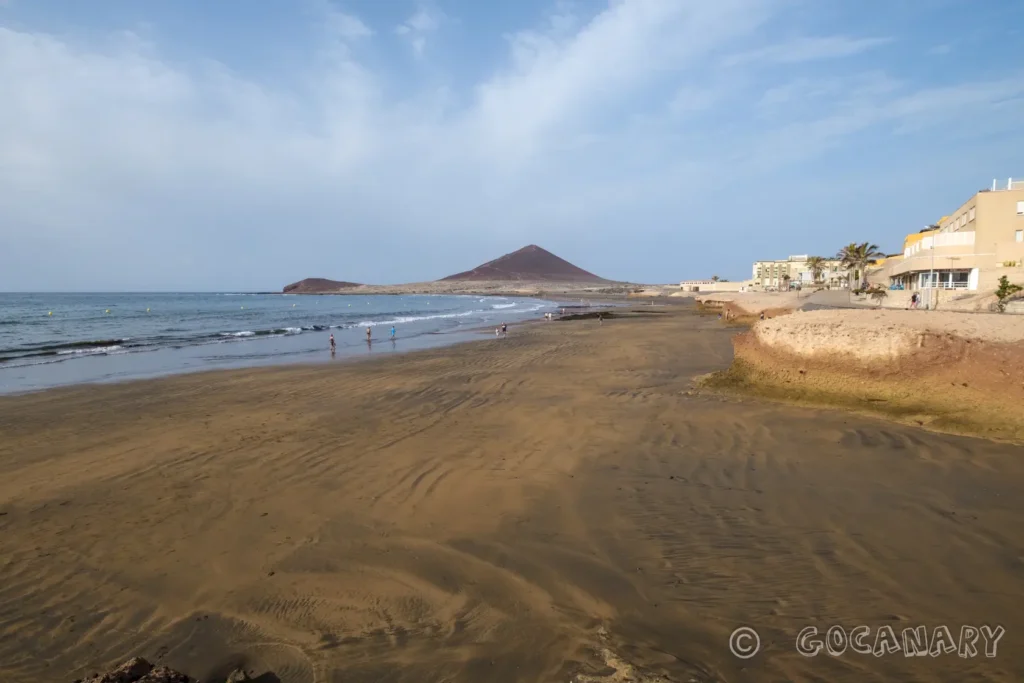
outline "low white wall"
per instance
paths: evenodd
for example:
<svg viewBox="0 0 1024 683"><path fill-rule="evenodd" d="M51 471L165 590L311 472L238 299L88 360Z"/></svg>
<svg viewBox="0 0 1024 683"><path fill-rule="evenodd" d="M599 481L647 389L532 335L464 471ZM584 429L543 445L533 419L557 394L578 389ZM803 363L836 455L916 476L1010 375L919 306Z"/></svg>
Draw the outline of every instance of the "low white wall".
<svg viewBox="0 0 1024 683"><path fill-rule="evenodd" d="M696 285L683 285L682 289L689 291L694 291L702 293L709 292L737 292L744 291L747 285L745 282L716 282Z"/></svg>
<svg viewBox="0 0 1024 683"><path fill-rule="evenodd" d="M966 290L926 289L916 291L919 295L919 308L928 310L970 312L992 312L996 298L990 293ZM887 290L887 296L882 299L881 304L867 295L850 295L850 303L867 308L909 309L911 297L915 292L910 290ZM1007 312L1016 312L1007 307Z"/></svg>

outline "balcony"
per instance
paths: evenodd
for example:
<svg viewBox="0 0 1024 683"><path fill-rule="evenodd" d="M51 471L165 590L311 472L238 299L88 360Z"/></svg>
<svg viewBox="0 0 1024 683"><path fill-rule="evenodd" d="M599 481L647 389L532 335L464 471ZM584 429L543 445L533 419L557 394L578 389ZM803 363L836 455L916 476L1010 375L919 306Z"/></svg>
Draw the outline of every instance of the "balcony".
<svg viewBox="0 0 1024 683"><path fill-rule="evenodd" d="M911 246L906 248L904 252L904 258L909 259L924 254L929 254L933 249L937 250L949 248L957 248L949 250L953 253L972 253L975 242L975 231L965 231L963 232L954 232L942 233L925 237Z"/></svg>
<svg viewBox="0 0 1024 683"><path fill-rule="evenodd" d="M907 274L890 279L892 284L902 286L903 288L915 290L932 289L957 290L977 290L977 277L972 277L972 271L963 269L937 269L933 271L919 272L915 275Z"/></svg>
<svg viewBox="0 0 1024 683"><path fill-rule="evenodd" d="M965 240L961 243L944 243L940 242L934 247L921 250L911 248L907 250L908 256L894 265L888 272L890 276L895 276L908 273L932 270L969 269L979 267L979 255L975 253L974 240L974 233L956 233L952 235L970 235L969 241Z"/></svg>

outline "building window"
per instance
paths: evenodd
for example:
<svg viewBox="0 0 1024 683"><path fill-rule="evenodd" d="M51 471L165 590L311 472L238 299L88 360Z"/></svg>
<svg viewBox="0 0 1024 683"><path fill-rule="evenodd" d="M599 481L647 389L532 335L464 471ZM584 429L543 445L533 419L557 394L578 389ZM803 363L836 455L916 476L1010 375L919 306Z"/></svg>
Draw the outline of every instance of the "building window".
<svg viewBox="0 0 1024 683"><path fill-rule="evenodd" d="M969 210L969 216L968 220L970 221L974 221L975 219L975 207L971 207Z"/></svg>
<svg viewBox="0 0 1024 683"><path fill-rule="evenodd" d="M1016 230L1015 233L1015 241L1019 243L1024 242L1024 230Z"/></svg>
<svg viewBox="0 0 1024 683"><path fill-rule="evenodd" d="M1024 201L1018 201L1017 204L1017 215L1024 215Z"/></svg>

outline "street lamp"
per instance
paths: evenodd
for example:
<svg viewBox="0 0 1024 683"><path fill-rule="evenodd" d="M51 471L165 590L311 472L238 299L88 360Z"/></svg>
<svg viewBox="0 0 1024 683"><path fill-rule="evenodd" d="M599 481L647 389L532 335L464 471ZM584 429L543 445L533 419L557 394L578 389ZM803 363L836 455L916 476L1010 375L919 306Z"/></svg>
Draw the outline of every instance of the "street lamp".
<svg viewBox="0 0 1024 683"><path fill-rule="evenodd" d="M930 245L931 253L931 268L929 278L929 309L933 309L933 302L932 300L935 293L935 247L936 249L935 235L931 236L932 241Z"/></svg>

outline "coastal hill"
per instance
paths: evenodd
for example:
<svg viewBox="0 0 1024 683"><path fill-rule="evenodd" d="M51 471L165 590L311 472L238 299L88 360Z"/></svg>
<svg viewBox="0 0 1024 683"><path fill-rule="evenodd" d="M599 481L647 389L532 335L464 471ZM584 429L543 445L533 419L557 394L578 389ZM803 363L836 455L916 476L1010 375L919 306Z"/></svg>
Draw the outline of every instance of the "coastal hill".
<svg viewBox="0 0 1024 683"><path fill-rule="evenodd" d="M336 281L324 278L308 278L301 281L287 285L283 288L283 293L299 294L320 293L330 293L361 286L357 283L340 281Z"/></svg>
<svg viewBox="0 0 1024 683"><path fill-rule="evenodd" d="M436 281L385 285L371 285L342 282L321 278L311 278L286 286L282 291L286 294L437 294L489 294L507 296L536 296L541 293L594 291L625 294L629 292L629 284L607 280L580 268L536 245L528 246L467 271L455 274Z"/></svg>
<svg viewBox="0 0 1024 683"><path fill-rule="evenodd" d="M601 283L607 280L580 268L536 245L529 245L523 248L495 259L470 270L445 277L440 281L497 281Z"/></svg>

